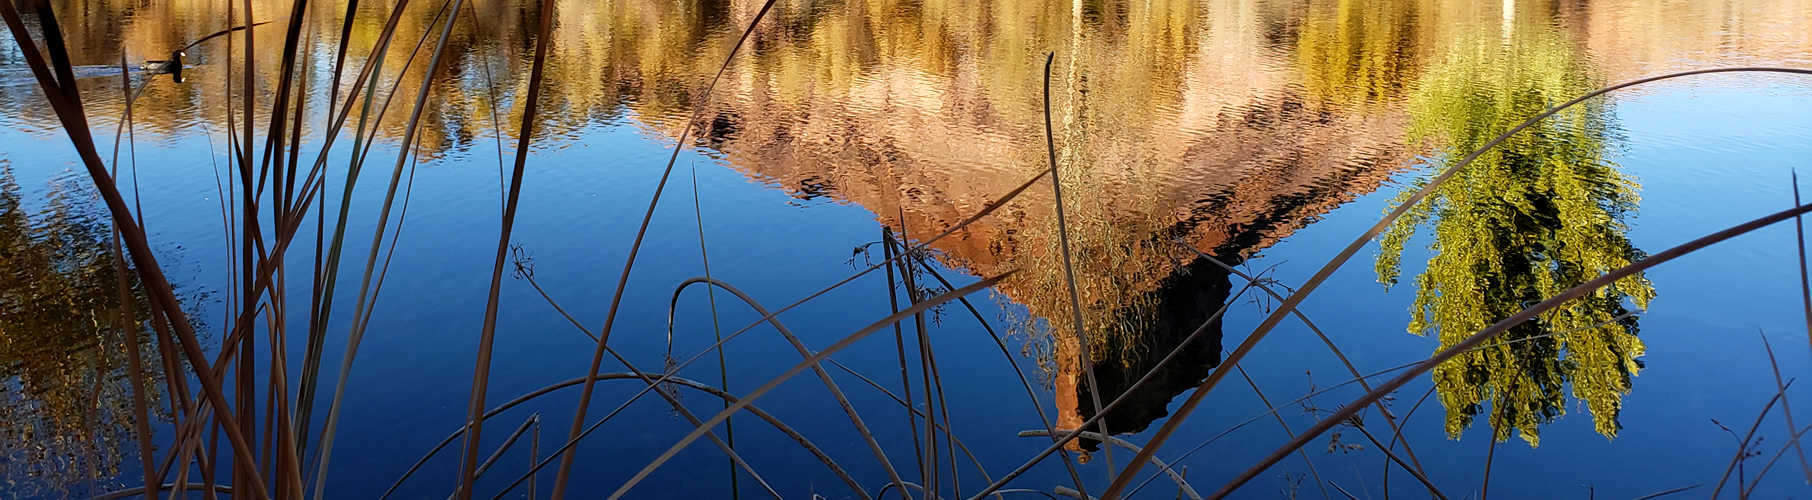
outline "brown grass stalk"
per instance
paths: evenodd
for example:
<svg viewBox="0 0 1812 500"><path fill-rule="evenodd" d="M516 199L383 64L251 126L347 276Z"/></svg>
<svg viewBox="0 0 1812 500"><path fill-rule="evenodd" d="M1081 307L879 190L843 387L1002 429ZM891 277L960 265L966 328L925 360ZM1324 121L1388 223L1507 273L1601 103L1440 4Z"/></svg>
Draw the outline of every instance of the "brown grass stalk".
<svg viewBox="0 0 1812 500"><path fill-rule="evenodd" d="M673 327L673 319L677 306L677 299L684 289L694 284L702 284L723 289L742 301L756 312L767 318L769 323L804 357L809 357L811 353L792 332L753 297L730 284L708 277L695 277L682 282L676 290L669 311L669 329ZM820 364L813 367L841 405L856 423L859 433L872 443L874 439L872 434L862 422L844 394L823 370ZM906 408L913 417L926 415L870 379L833 360L826 360L879 390ZM948 418L940 428L949 438L952 448L961 447L967 455L968 450L948 427ZM888 463L882 462L890 474L890 481L897 484L903 483ZM970 458L984 477L989 475L971 453ZM885 458L876 444L875 453ZM865 493L859 493L866 498Z"/></svg>
<svg viewBox="0 0 1812 500"><path fill-rule="evenodd" d="M232 487L224 485L213 485L198 483L168 483L159 485L155 489L159 491L169 490L174 491L180 491L186 488L204 489L211 496L215 492L232 494L234 491ZM119 500L144 495L150 492L155 488L140 486L111 492L91 498L90 500Z"/></svg>
<svg viewBox="0 0 1812 500"><path fill-rule="evenodd" d="M927 414L925 429L925 455L928 459L921 480L929 488L928 495L937 499L942 486L936 429L932 426L939 408L947 408L941 400L941 378L937 377L937 373L924 312L913 315L921 380L924 390L924 403ZM910 254L903 251L900 259L893 262L900 272L901 283L906 292L909 304L916 304L922 299L921 292L914 278L915 272L914 267L910 265L914 260ZM910 237L905 233L903 209L899 215L902 225L901 242L910 242ZM954 469L954 457L952 456L952 466ZM947 418L945 424L949 425Z"/></svg>
<svg viewBox="0 0 1812 500"><path fill-rule="evenodd" d="M523 435L533 427L539 425L540 413L534 413L527 419L511 434L505 440L476 470L474 477L479 477L495 463Z"/></svg>
<svg viewBox="0 0 1812 500"><path fill-rule="evenodd" d="M613 499L620 498L643 479L687 446L699 438L712 427L720 423L736 410L763 396L793 376L822 361L830 356L894 322L965 295L989 288L1014 272L1009 272L981 280L964 287L937 295L863 328L830 345L790 368L744 396L740 401L709 419L701 426L672 446L617 489L609 498ZM565 447L570 448L578 439L570 439Z"/></svg>
<svg viewBox="0 0 1812 500"><path fill-rule="evenodd" d="M1665 496L1690 490L1702 486L1702 483L1667 490L1635 498L1634 500L1648 500Z"/></svg>
<svg viewBox="0 0 1812 500"><path fill-rule="evenodd" d="M669 404L673 411L695 426L701 425L697 417L672 394L660 388L662 382L642 371L615 350L606 346L606 352L632 372L651 389ZM705 437L726 454L734 466L739 467L751 475L762 488L777 500L782 500L782 496L725 441L713 432L708 432ZM569 314L535 281L530 273L525 276L536 291L570 323L579 331L589 336L589 331L575 318Z"/></svg>
<svg viewBox="0 0 1812 500"><path fill-rule="evenodd" d="M1788 397L1786 395L1786 382L1781 375L1777 359L1764 333L1758 332L1769 360L1771 369L1777 389L1782 395L1781 403L1789 434L1789 445L1797 454L1809 483L1812 483L1812 467L1807 464L1800 438L1800 433L1795 431L1799 427L1795 422Z"/></svg>
<svg viewBox="0 0 1812 500"><path fill-rule="evenodd" d="M376 290L372 291L369 305L366 301L366 290L371 290L372 275L397 191L400 184L419 130L420 119L433 83L432 75L438 72L459 11L458 7L465 0L453 0L453 6L437 43L403 134L401 146L384 201L380 207L356 307L354 325L349 337L337 380L334 395L322 433L318 457L319 466L316 470L316 500L324 497L329 469L330 459L345 389L358 348L376 300ZM385 273L379 273L379 287ZM385 266L387 270L389 259L385 258Z"/></svg>
<svg viewBox="0 0 1812 500"><path fill-rule="evenodd" d="M927 416L915 408L904 399L888 390L877 382L832 359L827 362L866 383L905 408L912 414L922 417ZM992 482L992 478L978 459L960 438L955 436L949 429L933 421L933 425L937 427L951 437L955 447L962 451L986 481Z"/></svg>
<svg viewBox="0 0 1812 500"><path fill-rule="evenodd" d="M119 233L116 227L112 232L111 258L113 265L120 310L114 327L124 338L124 346L128 360L128 379L132 385L133 422L144 478L144 484L152 487L151 495L158 493L154 459L155 451L151 444L150 415L146 398L144 393L146 385L141 357L139 335L141 327L138 321L134 300ZM133 122L132 107L133 90L126 55L122 52L120 61L122 92L125 102L121 126L128 126ZM119 135L116 131L112 174L117 180L119 168ZM179 376L168 372L165 376Z"/></svg>
<svg viewBox="0 0 1812 500"><path fill-rule="evenodd" d="M1806 434L1812 431L1811 425L1789 434L1790 440L1788 444L1781 447L1770 459L1756 475L1748 489L1740 493L1740 498L1748 498L1754 495L1754 490L1760 486L1760 481L1767 473L1785 454L1790 449L1794 448L1794 443L1798 442Z"/></svg>
<svg viewBox="0 0 1812 500"><path fill-rule="evenodd" d="M466 439L461 457L459 481L455 496L459 500L470 500L476 474L477 456L490 372L492 351L495 335L501 283L524 179L524 172L532 138L545 71L547 53L554 21L555 1L543 0L539 9L540 18L537 22L536 50L531 69L528 92L507 199L504 206L500 232L480 335L466 422ZM450 17L447 25L449 32L454 21ZM422 91L425 96L428 90L425 86ZM457 4L453 16L457 17Z"/></svg>
<svg viewBox="0 0 1812 500"><path fill-rule="evenodd" d="M1051 181L1054 195L1060 246L1066 282L1071 302L1073 332L1079 343L1080 362L1089 388L1089 394L1098 418L1097 428L1105 435L1111 435L1099 391L1092 358L1089 338L1083 325L1084 317L1073 265L1065 215L1061 176L1059 172L1055 147L1050 106L1050 90L1051 70L1054 60L1054 52L1047 54L1043 72L1043 115ZM1112 445L1103 448L1107 472L1110 477L1114 475L1116 470ZM1079 491L1086 497L1086 491L1078 484ZM1141 453L1147 461L1151 458L1148 453Z"/></svg>
<svg viewBox="0 0 1812 500"><path fill-rule="evenodd" d="M759 407L749 405L743 409L769 423L810 452L855 491L861 491L860 486L833 460L802 434ZM486 412L484 418L488 419L515 407L558 390L582 384L586 378L575 378L532 391L495 407ZM421 458L409 469L379 498L384 499L395 493L400 486L433 456L464 434L465 430L463 426L444 439ZM707 384L676 376L662 378L660 383L672 383L701 391L722 399L735 402L735 396ZM589 378L597 380L642 380L637 374L626 372L599 374ZM533 475L534 471L551 463L551 456L506 488L506 492Z"/></svg>
<svg viewBox="0 0 1812 500"><path fill-rule="evenodd" d="M662 381L649 376L637 368L613 348L606 347L607 353L646 382L649 388L666 400L676 413L684 417L695 426L701 424L695 415L668 392L660 389ZM779 494L766 482L764 478L745 462L728 442L716 437L715 432L705 435L730 458L733 466L743 468L772 496L779 498ZM673 318L679 296L688 285L696 283L709 283L731 291L743 299L759 312L766 313L765 309L739 290L715 280L694 278L683 283L677 288L670 303L668 337L672 338ZM519 276L525 278L544 300L580 332L597 341L595 337L574 317L570 314L541 287L530 272L522 272L522 265L517 263ZM872 442L872 435L854 414L854 411L835 384L825 375L824 380L857 424L858 431ZM777 319L770 317L770 321L800 352L802 356L809 356L809 352ZM871 500L865 493L858 491L864 500ZM662 375L678 373L676 368ZM639 393L630 402L644 394L646 390ZM882 454L882 465L888 465ZM818 367L818 372L822 374L823 370ZM722 346L716 347L721 353Z"/></svg>
<svg viewBox="0 0 1812 500"><path fill-rule="evenodd" d="M771 318L788 311L853 281L875 270L889 265L902 254L874 264L856 273L806 296L759 319L726 336L673 369L673 373L681 370L712 350L720 348L724 343L737 337ZM931 238L914 245L910 250L921 250L938 241L965 228L996 211L1041 180L1046 172L1041 172L1006 193L974 214ZM652 390L652 386L633 396L603 419L581 432L580 439L594 430L604 422L648 391ZM556 453L562 452L576 444L578 440L570 438ZM911 311L898 311L889 318L902 318L911 316ZM1003 275L987 280L989 286L1006 276ZM656 382L664 382L672 374L667 374ZM925 307L931 307L937 304L920 304ZM951 295L947 293L939 296L941 298ZM962 297L968 292L956 296Z"/></svg>
<svg viewBox="0 0 1812 500"><path fill-rule="evenodd" d="M903 326L897 322L892 325L894 334L896 351L902 384L902 391L907 401L912 401L912 384L905 354ZM924 482L927 472L923 442L920 436L916 410L912 410L909 404L908 419L908 428L913 441L915 457L920 475L920 481ZM897 266L885 265L885 276L887 283L890 312L897 314L900 311L895 274ZM881 233L885 263L892 262L901 257L900 252L895 247L896 242L890 229L883 224ZM902 487L900 493L905 499L906 491Z"/></svg>
<svg viewBox="0 0 1812 500"><path fill-rule="evenodd" d="M743 301L756 312L767 318L770 323L802 357L810 357L812 353L787 327L751 296L730 284L708 277L694 277L684 281L676 288L670 303L668 318L669 329L673 328L675 309L680 296L686 288L694 284L706 284L710 287L721 288ZM841 389L827 371L820 365L813 365L811 369L829 391L892 481L897 483L902 481L874 435Z"/></svg>
<svg viewBox="0 0 1812 500"><path fill-rule="evenodd" d="M798 341L796 336L753 297L729 284L707 277L702 278L694 277L683 282L676 291L669 310L669 328L672 328L674 314L679 294L687 287L693 284L705 284L725 289L758 313L768 317L768 321L798 350L803 357L809 357L811 353ZM854 376L880 391L907 409L910 415L929 417L915 408L905 400L887 390L876 382L833 360L826 361ZM932 425L943 431L948 438L953 451L959 448L969 457L984 478L989 476L985 469L948 427L948 418L942 426L931 420ZM835 385L827 381L827 386L832 388L833 393L848 412L854 413L853 408ZM872 434L863 426L857 430L867 439L872 440ZM895 476L889 479L895 484L905 484ZM821 372L821 365L813 368ZM865 499L867 494L859 492Z"/></svg>
<svg viewBox="0 0 1812 500"><path fill-rule="evenodd" d="M1002 339L970 301L965 297L958 300L996 344L1016 375L1025 391L1053 443L1057 443L1057 433L1036 392ZM1073 482L1079 486L1082 482L1068 450L1060 448L1058 454ZM921 264L920 268L925 270L946 289L957 288L923 258L919 257ZM991 484L993 479L987 479Z"/></svg>
<svg viewBox="0 0 1812 500"><path fill-rule="evenodd" d="M1298 308L1292 308L1291 313L1309 329L1335 356L1363 390L1370 391L1371 387L1342 350L1338 348L1328 335L1311 320ZM1199 250L1184 240L1178 239L1175 241L1202 258L1254 284L1273 298L1281 302L1287 299L1264 282ZM1427 478L1408 441L1404 440L1404 454L1410 459L1406 465L1402 459L1394 459L1389 462L1401 465L1428 488L1431 495L1441 498L1446 498ZM1381 402L1374 405L1384 417L1387 425L1395 436L1401 436L1401 427L1387 407ZM1386 490L1388 491L1388 469L1385 475ZM1389 447L1382 448L1386 454L1390 454Z"/></svg>
<svg viewBox="0 0 1812 500"><path fill-rule="evenodd" d="M1734 453L1730 463L1711 494L1711 498L1716 499L1733 472L1737 473L1739 497L1747 489L1743 487L1746 477L1741 471L1741 466L1749 458L1749 449L1759 428L1776 403L1782 400L1786 394L1784 386L1771 397L1758 414L1755 421L1744 436L1738 442L1738 450Z"/></svg>
<svg viewBox="0 0 1812 500"><path fill-rule="evenodd" d="M1296 435L1269 399L1242 367L1235 366L1240 375L1254 391L1254 393L1278 423L1286 435L1292 438ZM1313 462L1304 451L1299 449L1297 453L1309 470L1324 498L1330 498L1325 485L1318 471ZM1168 472L1168 468L1161 467L1160 473ZM1364 379L1354 378L1362 383ZM1194 496L1198 500L1200 496Z"/></svg>
<svg viewBox="0 0 1812 500"><path fill-rule="evenodd" d="M760 22L772 8L776 0L766 0L740 36L701 95L698 105L675 143L673 151L652 195L628 254L610 303L606 311L606 317L599 334L599 340L587 373L598 372L624 294L640 249L667 182L695 124L704 111L708 97ZM559 500L564 498L565 488L577 450L573 447L565 447L557 470L552 499ZM593 384L589 381L584 384L569 434L569 442L577 441L585 420L585 414L593 393ZM544 0L550 10L553 0ZM544 19L552 15L544 11Z"/></svg>
<svg viewBox="0 0 1812 500"><path fill-rule="evenodd" d="M1097 412L1095 416L1085 420L1074 429L1066 432L1051 445L978 493L970 497L971 500L977 500L1001 488L1059 449L1065 444L1075 439L1090 426L1094 425L1110 411L1127 399L1171 362L1182 352L1184 347L1190 344L1207 331L1209 326L1224 315L1234 302L1248 290L1254 286L1254 282L1248 282L1214 313L1149 370L1123 392L1121 396L1108 403Z"/></svg>
<svg viewBox="0 0 1812 500"><path fill-rule="evenodd" d="M1184 477L1172 470L1171 466L1154 457L1152 463L1160 468L1161 474L1166 475L1180 488L1183 495L1192 500L1201 500L1201 497L1187 481ZM1092 439L1137 452L1141 448L1121 438L1093 432L1082 432L1078 436L1088 439ZM1017 434L1021 437L1036 437L1040 436L1055 437L1053 432L1042 430L1023 430Z"/></svg>

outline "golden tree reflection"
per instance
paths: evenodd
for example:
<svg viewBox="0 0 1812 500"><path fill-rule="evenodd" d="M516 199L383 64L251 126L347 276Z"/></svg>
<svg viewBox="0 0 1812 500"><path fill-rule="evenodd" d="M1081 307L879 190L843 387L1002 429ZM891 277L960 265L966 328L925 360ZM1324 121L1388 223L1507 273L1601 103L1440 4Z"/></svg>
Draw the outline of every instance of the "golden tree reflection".
<svg viewBox="0 0 1812 500"><path fill-rule="evenodd" d="M1387 0L1374 2L1359 0L1335 0L1328 2L1311 2L1304 16L1296 46L1298 63L1303 73L1305 90L1314 99L1340 108L1374 110L1398 103L1416 70L1418 43L1428 43L1417 31L1426 13L1417 11L1423 2L1413 0Z"/></svg>
<svg viewBox="0 0 1812 500"><path fill-rule="evenodd" d="M92 196L72 181L53 186L44 207L34 215L23 202L9 165L0 160L0 488L26 497L70 495L68 488L100 482L103 486L118 474L123 460L134 447L131 389L125 370L128 357L120 335L121 301L110 243L111 230L103 215L91 210ZM154 402L160 393L161 362L149 345L139 345L148 378L144 394ZM144 296L133 282L134 300L144 306Z"/></svg>

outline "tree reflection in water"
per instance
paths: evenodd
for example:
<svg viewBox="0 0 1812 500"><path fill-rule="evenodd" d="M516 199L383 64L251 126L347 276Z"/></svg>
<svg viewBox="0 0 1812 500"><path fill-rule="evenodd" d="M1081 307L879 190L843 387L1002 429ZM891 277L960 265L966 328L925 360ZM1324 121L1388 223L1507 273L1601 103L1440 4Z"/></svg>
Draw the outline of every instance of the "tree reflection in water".
<svg viewBox="0 0 1812 500"><path fill-rule="evenodd" d="M21 191L8 164L0 161L0 489L22 497L61 497L110 488L134 445L131 388L126 373L127 353L122 350L120 294L111 246L111 230L102 213L93 209L93 195L77 180L60 181L48 189L45 204L35 212L21 202ZM144 395L155 404L161 397L162 363L147 342L139 346L147 375ZM145 298L134 279L133 298L143 308ZM154 409L160 419L168 413Z"/></svg>
<svg viewBox="0 0 1812 500"><path fill-rule="evenodd" d="M1627 238L1625 220L1637 210L1637 184L1606 159L1615 135L1606 104L1599 100L1565 111L1503 143L1454 176L1385 233L1376 267L1381 282L1397 283L1405 247L1422 227L1433 232L1427 269L1416 278L1411 333L1437 335L1442 349L1527 306L1643 257ZM1486 413L1496 441L1507 440L1513 430L1533 446L1539 443L1539 426L1564 414L1567 389L1589 409L1599 433L1615 437L1622 397L1630 391L1644 348L1625 302L1643 309L1656 292L1639 274L1507 332L1496 343L1458 357L1432 371L1436 387L1447 411L1446 430L1454 438ZM1510 30L1481 30L1467 42L1454 44L1428 68L1409 97L1412 141L1438 145L1430 167L1444 168L1531 115L1599 86L1572 46L1550 27L1529 22ZM1427 184L1426 174L1403 189L1405 197Z"/></svg>

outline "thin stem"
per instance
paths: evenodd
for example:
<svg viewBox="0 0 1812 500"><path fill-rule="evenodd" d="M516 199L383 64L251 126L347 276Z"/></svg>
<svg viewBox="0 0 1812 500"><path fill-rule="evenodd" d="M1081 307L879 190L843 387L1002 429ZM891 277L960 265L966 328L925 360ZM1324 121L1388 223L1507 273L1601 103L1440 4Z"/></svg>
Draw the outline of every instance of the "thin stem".
<svg viewBox="0 0 1812 500"><path fill-rule="evenodd" d="M1102 404L1092 358L1090 340L1085 331L1083 312L1071 256L1062 189L1062 178L1059 172L1055 148L1050 106L1050 80L1051 68L1054 61L1054 53L1049 53L1044 67L1043 94L1044 123L1050 174L1054 194L1061 253L1072 310L1071 324L1079 344L1080 360L1089 389L1089 394L1097 416L1102 417L1106 414ZM1115 464L1113 456L1113 446L1104 447L1105 463L1109 477L1115 475ZM1113 434L1105 418L1098 418L1097 428L1105 435ZM1150 460L1150 453L1142 453L1144 459Z"/></svg>

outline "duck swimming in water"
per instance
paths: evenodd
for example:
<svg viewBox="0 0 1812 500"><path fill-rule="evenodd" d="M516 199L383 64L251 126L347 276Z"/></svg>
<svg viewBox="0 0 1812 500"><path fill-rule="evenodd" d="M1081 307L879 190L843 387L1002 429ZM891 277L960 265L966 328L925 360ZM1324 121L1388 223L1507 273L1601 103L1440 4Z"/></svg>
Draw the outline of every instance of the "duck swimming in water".
<svg viewBox="0 0 1812 500"><path fill-rule="evenodd" d="M170 59L162 61L152 60L144 61L139 68L153 74L171 74L175 83L182 83L183 58L187 55L184 51L179 50L172 53Z"/></svg>

